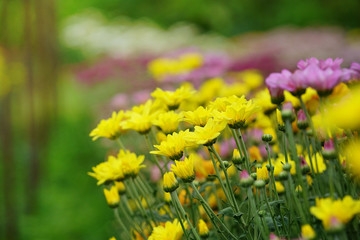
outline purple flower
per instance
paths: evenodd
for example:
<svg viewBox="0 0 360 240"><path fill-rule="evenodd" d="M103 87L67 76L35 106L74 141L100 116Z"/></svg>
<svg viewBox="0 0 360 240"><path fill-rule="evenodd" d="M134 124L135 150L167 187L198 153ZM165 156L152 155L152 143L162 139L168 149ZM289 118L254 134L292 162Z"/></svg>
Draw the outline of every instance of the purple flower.
<svg viewBox="0 0 360 240"><path fill-rule="evenodd" d="M359 73L360 75L360 63L355 62L354 61L351 65L350 69L355 71Z"/></svg>
<svg viewBox="0 0 360 240"><path fill-rule="evenodd" d="M314 64L318 66L319 66L319 68L324 70L330 68L334 70L340 69L341 68L340 65L342 64L343 60L342 58L337 58L334 60L331 58L329 58L325 60L319 60L316 58L312 57L312 58L304 60L300 60L297 65L297 66L300 70L304 70L305 69L310 65Z"/></svg>
<svg viewBox="0 0 360 240"><path fill-rule="evenodd" d="M310 64L307 68L303 70L303 73L305 77L304 79L306 82L305 84L309 87L311 87L319 91L328 91L332 89L337 85L340 83L342 75L342 70L339 69L335 70L331 69L333 68L328 68L324 70L322 69L318 66L314 64Z"/></svg>
<svg viewBox="0 0 360 240"><path fill-rule="evenodd" d="M283 92L284 90L283 86L285 86L289 81L290 75L291 77L291 72L285 69L280 73L273 73L268 76L265 81L266 85L269 90L270 94L272 97L273 98L278 98L283 96Z"/></svg>

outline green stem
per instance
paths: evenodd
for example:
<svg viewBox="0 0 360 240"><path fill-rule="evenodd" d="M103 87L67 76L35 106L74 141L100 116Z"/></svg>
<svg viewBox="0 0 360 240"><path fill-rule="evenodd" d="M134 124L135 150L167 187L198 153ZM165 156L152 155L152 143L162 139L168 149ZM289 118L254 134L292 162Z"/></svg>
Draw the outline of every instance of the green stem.
<svg viewBox="0 0 360 240"><path fill-rule="evenodd" d="M270 206L267 196L265 188L264 189L263 193L264 195L265 201L268 209L270 213L270 215L272 219L273 223L275 227L276 233L279 237L280 236L280 232L278 228L277 224L274 217L274 214L271 207Z"/></svg>
<svg viewBox="0 0 360 240"><path fill-rule="evenodd" d="M175 209L176 214L179 220L181 226L183 230L183 232L187 240L191 240L190 239L188 235L182 219L180 211L178 208L178 207L175 201L172 198L172 202ZM171 196L173 193L172 191ZM175 193L176 195L176 192Z"/></svg>
<svg viewBox="0 0 360 240"><path fill-rule="evenodd" d="M128 239L131 239L131 234L129 232L127 228L122 221L120 217L118 212L118 208L114 208L114 214L117 221L123 230L126 235Z"/></svg>
<svg viewBox="0 0 360 240"><path fill-rule="evenodd" d="M231 130L233 136L235 140L237 148L239 151L241 158L245 157L244 156L241 148L240 141L238 137L235 129L229 127Z"/></svg>
<svg viewBox="0 0 360 240"><path fill-rule="evenodd" d="M210 147L211 150L214 154L218 160L220 164L221 168L222 168L225 175L225 178L226 182L229 192L230 195L232 199L236 212L237 213L239 212L239 208L233 191L232 188L227 171L221 158L213 146L212 144Z"/></svg>
<svg viewBox="0 0 360 240"><path fill-rule="evenodd" d="M213 211L211 208L202 196L192 181L191 184L191 185L197 195L200 202L203 206L205 210L205 207L208 211L207 213L210 218L215 222L215 220L217 221L227 234L232 239L236 240L237 239L230 231L226 226L218 217ZM217 224L214 224L214 226L220 231L218 232L222 232L222 231Z"/></svg>
<svg viewBox="0 0 360 240"><path fill-rule="evenodd" d="M121 137L117 138L117 142L122 150L126 151L126 148L122 142L120 138Z"/></svg>
<svg viewBox="0 0 360 240"><path fill-rule="evenodd" d="M149 210L150 214L150 215L152 219L156 224L157 226L158 224L158 223L153 214L152 207L152 206L149 201L147 194L145 193L143 189L137 181L136 182L133 178L131 179L135 187L137 187L137 190L138 188L140 192L143 197L144 198Z"/></svg>
<svg viewBox="0 0 360 240"><path fill-rule="evenodd" d="M225 187L225 185L221 177L219 170L217 166L217 164L212 153L212 151L210 147L208 147L209 152L212 162L214 166L215 172L218 179L221 187L224 193L232 208L233 208L235 211L234 206L227 190Z"/></svg>
<svg viewBox="0 0 360 240"><path fill-rule="evenodd" d="M271 185L273 185L275 194L276 201L277 200L279 199L278 192L277 192L275 180L274 175L274 170L272 164L270 153L270 149L269 144L270 143L266 142L266 149L268 157L269 164L270 166L269 176L271 183L270 181L269 187L269 191L272 197L273 193L271 187Z"/></svg>
<svg viewBox="0 0 360 240"><path fill-rule="evenodd" d="M258 227L259 228L261 233L263 237L263 239L268 239L268 236L270 236L266 233L264 228L262 224L261 223L260 217L256 208L256 204L254 199L252 189L250 188L248 188L247 191L248 200L250 201L251 213L252 211L255 216L255 222Z"/></svg>
<svg viewBox="0 0 360 240"><path fill-rule="evenodd" d="M159 163L157 158L154 154L150 154L152 159L153 159L153 163L156 164L156 165L159 169L161 173L162 177L164 175L164 171L160 164ZM147 143L148 145L148 147L151 151L154 150L153 146L149 137L147 133L145 136L144 134Z"/></svg>
<svg viewBox="0 0 360 240"><path fill-rule="evenodd" d="M289 140L290 150L291 156L295 163L296 169L296 171L297 181L300 185L302 189L302 195L304 200L306 212L307 214L310 207L309 202L307 195L307 188L305 188L302 177L301 169L300 165L300 161L297 155L296 145L294 139L291 123L289 119L286 119L285 121L286 131Z"/></svg>
<svg viewBox="0 0 360 240"><path fill-rule="evenodd" d="M201 239L196 230L193 226L189 218L187 213L185 211L180 202L177 194L175 193L177 192L173 192L172 191L171 195L172 199L174 199L176 205L177 203L178 208L180 211L182 215L186 220L188 224L190 227L192 233L196 240L200 240Z"/></svg>
<svg viewBox="0 0 360 240"><path fill-rule="evenodd" d="M245 143L242 136L241 131L240 129L236 129L237 136L239 137L242 149L244 153L245 159L245 165L249 174L251 173L251 169L250 166L251 166L249 157L246 147Z"/></svg>

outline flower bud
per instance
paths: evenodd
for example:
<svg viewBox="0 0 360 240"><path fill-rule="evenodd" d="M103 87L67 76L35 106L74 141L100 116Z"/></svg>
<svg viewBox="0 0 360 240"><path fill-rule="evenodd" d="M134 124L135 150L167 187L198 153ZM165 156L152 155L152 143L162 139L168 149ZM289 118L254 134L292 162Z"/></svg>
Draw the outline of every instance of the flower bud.
<svg viewBox="0 0 360 240"><path fill-rule="evenodd" d="M273 138L271 134L263 134L262 137L262 141L267 142L271 142Z"/></svg>
<svg viewBox="0 0 360 240"><path fill-rule="evenodd" d="M112 186L109 190L105 188L104 190L104 194L107 202L110 208L115 208L119 205L120 199L120 198L117 187L116 186Z"/></svg>
<svg viewBox="0 0 360 240"><path fill-rule="evenodd" d="M164 174L163 179L163 188L165 192L169 192L170 193L174 191L178 188L179 184L173 172L168 172Z"/></svg>
<svg viewBox="0 0 360 240"><path fill-rule="evenodd" d="M281 171L278 176L279 178L279 180L283 181L288 179L288 172L284 171Z"/></svg>
<svg viewBox="0 0 360 240"><path fill-rule="evenodd" d="M206 239L209 235L209 230L205 222L201 219L200 219L198 224L199 234L201 238Z"/></svg>
<svg viewBox="0 0 360 240"><path fill-rule="evenodd" d="M332 139L331 139L324 141L324 146L322 152L323 157L328 160L333 159L337 157L337 153L335 147L334 148L334 143Z"/></svg>
<svg viewBox="0 0 360 240"><path fill-rule="evenodd" d="M224 164L225 169L223 169L224 171L228 168L229 168L230 165L228 161L223 161L223 166Z"/></svg>
<svg viewBox="0 0 360 240"><path fill-rule="evenodd" d="M240 153L238 149L234 149L233 153L233 157L232 160L234 164L241 164L243 163L245 159L243 158L241 158Z"/></svg>
<svg viewBox="0 0 360 240"><path fill-rule="evenodd" d="M264 180L256 180L254 183L255 187L261 189L259 188L264 188L266 184Z"/></svg>
<svg viewBox="0 0 360 240"><path fill-rule="evenodd" d="M266 215L266 211L262 210L260 210L259 209L258 214L260 217L264 217Z"/></svg>
<svg viewBox="0 0 360 240"><path fill-rule="evenodd" d="M257 173L253 172L255 173L251 173L250 175L255 181L257 178Z"/></svg>
<svg viewBox="0 0 360 240"><path fill-rule="evenodd" d="M287 119L292 121L293 117L294 119L293 112L293 107L291 103L292 102L287 102L283 104L283 109L282 107L281 115L282 119L286 120Z"/></svg>
<svg viewBox="0 0 360 240"><path fill-rule="evenodd" d="M285 163L283 166L283 170L287 172L290 172L291 167L292 167L290 163Z"/></svg>
<svg viewBox="0 0 360 240"><path fill-rule="evenodd" d="M248 173L246 170L243 170L240 174L240 186L244 187L245 188L249 187L253 184L254 180Z"/></svg>
<svg viewBox="0 0 360 240"><path fill-rule="evenodd" d="M303 110L301 108L298 112L297 117L297 125L299 129L306 129L308 126L308 122L305 114Z"/></svg>
<svg viewBox="0 0 360 240"><path fill-rule="evenodd" d="M120 195L122 195L126 193L126 191L124 183L122 182L115 181L115 185L117 188Z"/></svg>

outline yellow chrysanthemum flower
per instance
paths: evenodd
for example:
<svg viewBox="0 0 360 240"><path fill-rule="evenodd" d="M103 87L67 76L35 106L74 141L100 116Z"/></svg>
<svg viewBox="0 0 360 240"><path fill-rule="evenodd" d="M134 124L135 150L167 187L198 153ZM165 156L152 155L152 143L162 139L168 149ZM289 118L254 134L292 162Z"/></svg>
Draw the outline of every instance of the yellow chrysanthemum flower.
<svg viewBox="0 0 360 240"><path fill-rule="evenodd" d="M164 201L168 203L171 202L171 194L169 192L165 192L164 195Z"/></svg>
<svg viewBox="0 0 360 240"><path fill-rule="evenodd" d="M145 157L143 156L145 155L136 156L136 154L131 152L127 150L127 151L120 150L119 155L118 153L118 158L122 163L122 170L125 177L135 177L139 173L140 169L145 167L146 166L141 164L143 163Z"/></svg>
<svg viewBox="0 0 360 240"><path fill-rule="evenodd" d="M267 165L263 165L261 168L257 168L256 170L257 176L257 180L263 180L265 181L269 179L269 173L266 166Z"/></svg>
<svg viewBox="0 0 360 240"><path fill-rule="evenodd" d="M179 185L177 180L173 172L166 172L163 177L163 187L164 191L170 193L174 191L178 188Z"/></svg>
<svg viewBox="0 0 360 240"><path fill-rule="evenodd" d="M207 226L207 225L203 219L200 219L198 223L198 227L199 235L203 238L207 238L209 235L209 230Z"/></svg>
<svg viewBox="0 0 360 240"><path fill-rule="evenodd" d="M259 162L261 162L262 158L260 151L260 150L257 146L253 146L249 148L248 151L251 163L252 161L253 163L256 159Z"/></svg>
<svg viewBox="0 0 360 240"><path fill-rule="evenodd" d="M117 187L116 186L112 186L109 190L105 188L104 190L104 194L107 202L110 207L113 208L117 207L120 201L120 198Z"/></svg>
<svg viewBox="0 0 360 240"><path fill-rule="evenodd" d="M161 225L154 228L153 231L149 237L148 240L179 240L182 238L183 232L181 225L177 219L176 219L172 222L166 222L164 227ZM185 221L184 223L185 227L187 227L187 223Z"/></svg>
<svg viewBox="0 0 360 240"><path fill-rule="evenodd" d="M325 120L327 124L331 126L334 125L340 128L347 129L353 129L355 130L360 129L360 87L357 87L351 90L350 94L342 99L338 104L335 104L327 110Z"/></svg>
<svg viewBox="0 0 360 240"><path fill-rule="evenodd" d="M118 180L122 180L124 179L124 175L122 169L122 161L113 156L108 156L108 161L100 163L95 167L92 168L93 172L89 172L88 175L92 176L98 180L97 185L99 185L112 181Z"/></svg>
<svg viewBox="0 0 360 240"><path fill-rule="evenodd" d="M193 125L194 126L205 126L207 122L211 116L211 111L207 108L201 106L196 109L197 110L184 112L184 116L183 121L187 122Z"/></svg>
<svg viewBox="0 0 360 240"><path fill-rule="evenodd" d="M348 170L349 171L354 174L355 178L358 180L360 180L360 141L358 140L354 142L353 142L347 146L344 149L346 157L346 166Z"/></svg>
<svg viewBox="0 0 360 240"><path fill-rule="evenodd" d="M180 122L182 118L182 114L178 114L173 111L168 111L170 112L161 113L156 117L158 118L153 121L154 125L155 125L161 128L162 131L166 134L170 134L176 131L177 131L179 123Z"/></svg>
<svg viewBox="0 0 360 240"><path fill-rule="evenodd" d="M279 129L285 129L285 123L284 123L281 115L281 111L278 109L276 109L276 113L277 121Z"/></svg>
<svg viewBox="0 0 360 240"><path fill-rule="evenodd" d="M355 215L360 213L360 200L353 200L351 196L346 196L342 199L334 200L330 198L316 198L316 206L310 207L310 212L317 218L321 220L324 227L327 230L335 229L341 227L341 225L345 224L351 220Z"/></svg>
<svg viewBox="0 0 360 240"><path fill-rule="evenodd" d="M308 155L305 156L305 160L309 166L312 172L315 173L321 173L325 171L326 169L326 165L324 161L323 157L318 151L316 154L312 156L311 161L312 159L312 165L310 159ZM313 166L314 169L312 169L312 166Z"/></svg>
<svg viewBox="0 0 360 240"><path fill-rule="evenodd" d="M238 77L240 77L250 90L256 89L262 85L264 81L264 78L259 70L254 69L250 69L248 70L244 70L237 74Z"/></svg>
<svg viewBox="0 0 360 240"><path fill-rule="evenodd" d="M212 111L225 112L227 107L227 106L231 105L234 101L238 101L239 97L235 96L236 95L232 95L228 97L219 97L214 100L215 101L210 102L208 106L211 112Z"/></svg>
<svg viewBox="0 0 360 240"><path fill-rule="evenodd" d="M278 193L282 193L286 190L285 189L283 185L280 181L275 181L276 189Z"/></svg>
<svg viewBox="0 0 360 240"><path fill-rule="evenodd" d="M119 113L114 112L112 113L112 117L110 118L101 120L97 127L91 131L90 136L90 138L91 136L93 141L99 138L100 137L104 137L109 139L114 140L117 138L125 131L121 125L122 122L126 119L125 115L123 111L117 112Z"/></svg>
<svg viewBox="0 0 360 240"><path fill-rule="evenodd" d="M160 100L162 102L167 106L169 110L176 110L180 105L183 101L189 99L195 92L195 91L188 87L182 86L181 87L174 91L165 91L159 88L158 88L150 95L152 96L156 99Z"/></svg>
<svg viewBox="0 0 360 240"><path fill-rule="evenodd" d="M306 224L301 226L301 233L302 239L306 240L310 240L315 238L316 236L316 234L314 230L309 224Z"/></svg>
<svg viewBox="0 0 360 240"><path fill-rule="evenodd" d="M269 91L267 88L263 90L258 92L255 96L255 99L256 103L262 110L265 114L270 113L275 110L277 106L271 102L271 96Z"/></svg>
<svg viewBox="0 0 360 240"><path fill-rule="evenodd" d="M189 155L191 156L185 158L184 161L179 161L175 160L175 166L173 163L171 166L171 170L176 176L180 178L185 182L191 182L195 179L194 168L194 157L193 155Z"/></svg>
<svg viewBox="0 0 360 240"><path fill-rule="evenodd" d="M241 98L238 98L229 105L226 108L225 112L222 113L222 117L227 120L228 124L231 128L238 128L242 127L247 124L249 120L251 120L254 115L260 108L251 100L247 101L243 95Z"/></svg>
<svg viewBox="0 0 360 240"><path fill-rule="evenodd" d="M186 140L187 140L194 143L203 145L208 146L212 145L220 134L222 130L226 127L226 122L221 120L216 120L212 118L210 118L207 123L204 127L196 126L194 127L195 131L190 133L186 136Z"/></svg>
<svg viewBox="0 0 360 240"><path fill-rule="evenodd" d="M220 92L222 88L225 84L224 80L221 78L214 78L208 80L201 85L196 96L194 100L200 105L204 105L215 98L219 96L219 92Z"/></svg>
<svg viewBox="0 0 360 240"><path fill-rule="evenodd" d="M221 89L219 96L224 97L226 97L234 95L239 96L248 94L249 90L248 86L246 84L237 82L229 85L224 85Z"/></svg>
<svg viewBox="0 0 360 240"><path fill-rule="evenodd" d="M121 126L125 129L131 129L136 131L140 133L141 134L145 134L149 132L153 124L161 110L157 108L154 108L152 100L148 100L145 104L138 106L134 107L132 110L133 111L129 111L125 114L129 117L126 121L122 122Z"/></svg>
<svg viewBox="0 0 360 240"><path fill-rule="evenodd" d="M186 146L187 148L193 144L186 139L189 134L190 134L189 130L185 130L187 131L181 131L178 133L175 132L172 134L167 135L166 140L162 141L159 145L155 145L153 146L159 150L155 151L152 151L149 153L154 154L163 155L168 157L173 160L177 160L181 158L183 156L183 152Z"/></svg>
<svg viewBox="0 0 360 240"><path fill-rule="evenodd" d="M208 177L208 175L214 175L215 173L215 169L211 161L209 160L205 160L201 155L194 153L189 154L192 155L193 155L194 162L194 166L196 174L197 180L201 181L205 181Z"/></svg>
<svg viewBox="0 0 360 240"><path fill-rule="evenodd" d="M149 72L153 75L156 80L160 81L164 80L167 76L184 74L189 72L203 65L203 56L197 53L185 53L176 58L158 58L152 61L148 64L148 68Z"/></svg>

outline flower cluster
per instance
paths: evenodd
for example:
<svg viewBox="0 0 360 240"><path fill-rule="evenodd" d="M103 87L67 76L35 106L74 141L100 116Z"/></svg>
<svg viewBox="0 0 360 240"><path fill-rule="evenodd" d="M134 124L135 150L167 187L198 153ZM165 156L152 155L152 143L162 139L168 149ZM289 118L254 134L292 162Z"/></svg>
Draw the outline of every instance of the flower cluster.
<svg viewBox="0 0 360 240"><path fill-rule="evenodd" d="M116 156L110 155L107 160L95 166L89 175L97 179L99 185L103 185L107 203L113 209L121 230L121 239L234 239L274 239L291 238L308 239L349 238L357 235L360 225L357 216L360 212L359 130L360 92L356 82L359 78L359 64L355 63L348 69L341 68L342 59L331 59L321 60L312 58L298 62L298 69L293 73L287 70L271 74L266 80L267 89L263 88L257 72L237 73L243 80L229 84L220 78L210 79L197 88L187 83L172 91L157 88L146 102L127 111L113 114L112 118L102 121L89 135L94 138L104 137L118 143L121 149ZM196 56L186 56L171 63L155 62L149 67L162 77L170 73L181 73L190 66ZM129 151L126 147L145 155L138 155ZM126 130L138 132L127 136ZM162 64L169 64L169 70L164 69Z"/></svg>

